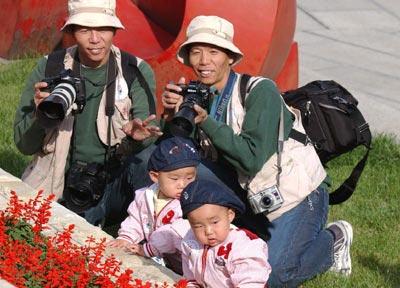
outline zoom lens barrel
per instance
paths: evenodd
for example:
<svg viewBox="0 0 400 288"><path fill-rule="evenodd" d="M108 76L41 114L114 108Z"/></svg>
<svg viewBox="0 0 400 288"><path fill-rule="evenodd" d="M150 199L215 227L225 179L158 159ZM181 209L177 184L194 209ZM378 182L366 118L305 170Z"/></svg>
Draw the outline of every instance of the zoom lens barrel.
<svg viewBox="0 0 400 288"><path fill-rule="evenodd" d="M71 106L74 102L76 98L76 91L75 86L68 82L62 82L55 87L48 97L47 97L38 105L37 110L37 116L39 123L42 127L51 129L59 125L64 119L67 113Z"/></svg>

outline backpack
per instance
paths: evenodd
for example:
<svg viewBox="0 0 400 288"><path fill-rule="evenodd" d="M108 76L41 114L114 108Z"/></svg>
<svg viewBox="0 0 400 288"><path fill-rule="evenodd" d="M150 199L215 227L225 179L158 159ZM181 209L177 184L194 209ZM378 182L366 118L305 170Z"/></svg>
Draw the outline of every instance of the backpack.
<svg viewBox="0 0 400 288"><path fill-rule="evenodd" d="M329 204L333 205L341 203L345 201L351 196L355 189L358 181L364 168L369 154L371 142L371 133L368 124L357 107L358 101L344 88L334 81L325 81L318 80L309 83L302 87L282 93L282 97L287 105L300 110L302 117L302 122L306 135L294 129L290 131L289 137L306 145L312 142L321 161L325 165L329 161L361 145L367 148L366 152L362 158L353 169L350 175L339 188L329 194ZM250 91L251 87L247 87L251 77L245 73L241 78L240 83L240 95L243 106L246 95Z"/></svg>
<svg viewBox="0 0 400 288"><path fill-rule="evenodd" d="M150 114L156 114L156 104L153 95L149 86L143 75L137 66L137 58L129 53L122 50L120 50L121 54L121 64L123 76L126 82L128 87L128 91L130 91L131 86L137 76L139 83L144 90L147 96L150 110ZM48 55L45 71L45 77L49 77L57 75L64 69L64 63L63 63L66 51L66 49L61 49L53 52Z"/></svg>

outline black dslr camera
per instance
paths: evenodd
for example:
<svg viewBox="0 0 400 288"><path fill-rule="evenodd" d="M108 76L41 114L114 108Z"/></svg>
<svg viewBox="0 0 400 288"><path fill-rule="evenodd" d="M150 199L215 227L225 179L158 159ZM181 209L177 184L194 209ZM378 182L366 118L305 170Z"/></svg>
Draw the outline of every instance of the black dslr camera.
<svg viewBox="0 0 400 288"><path fill-rule="evenodd" d="M84 82L80 78L74 77L71 69L67 70L63 70L58 76L43 79L42 82L46 82L48 84L46 91L50 91L50 95L43 100L37 107L37 117L40 125L45 128L53 128L59 125L65 117L71 111L70 107L75 103L77 107L76 113L82 113L85 103L85 91Z"/></svg>
<svg viewBox="0 0 400 288"><path fill-rule="evenodd" d="M198 81L190 81L188 85L178 85L183 89L179 94L183 96L183 102L180 106L178 112L174 115L170 129L171 134L175 136L188 137L192 132L195 126L194 118L195 118L197 114L193 107L196 104L205 109L207 109L209 105L210 98L212 94L208 86Z"/></svg>
<svg viewBox="0 0 400 288"><path fill-rule="evenodd" d="M92 163L76 162L69 168L65 184L63 195L64 201L63 205L69 209L79 214L96 204L100 200L103 195L107 181L108 173L104 170L104 165L97 163Z"/></svg>

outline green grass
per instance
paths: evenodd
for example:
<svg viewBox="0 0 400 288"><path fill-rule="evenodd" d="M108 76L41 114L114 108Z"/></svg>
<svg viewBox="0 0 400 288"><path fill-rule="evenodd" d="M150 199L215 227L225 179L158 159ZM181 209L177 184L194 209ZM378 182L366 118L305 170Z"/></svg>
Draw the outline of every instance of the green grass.
<svg viewBox="0 0 400 288"><path fill-rule="evenodd" d="M369 159L354 195L347 201L340 205L331 206L330 221L345 219L353 225L354 231L354 243L351 250L353 266L353 273L348 279L328 272L312 280L305 283L302 287L400 287L400 162L400 146L393 137L386 135L375 135ZM14 175L20 176L30 157L24 156L20 154L13 143L12 128L15 110L19 101L19 96L24 85L25 80L37 59L27 59L0 66L0 89L1 93L0 118L2 122L0 138L0 167ZM364 153L364 147L359 147L352 153L331 161L328 171L334 182L334 187L338 186L349 174L351 170Z"/></svg>
<svg viewBox="0 0 400 288"><path fill-rule="evenodd" d="M19 153L14 144L13 137L13 125L16 108L19 103L19 97L25 84L25 80L36 63L38 59L34 58L14 61L10 64L0 64L0 97L1 101L0 106L0 117L2 133L0 135L0 167L13 175L20 176L23 170L30 158Z"/></svg>
<svg viewBox="0 0 400 288"><path fill-rule="evenodd" d="M373 148L370 153L369 159L356 190L351 198L342 204L331 206L329 217L330 221L345 219L353 225L354 233L354 242L351 250L353 269L351 277L347 279L330 273L326 273L306 283L303 287L400 287L400 192L400 147L392 136L376 135L373 142ZM363 155L365 151L364 147L359 147L354 152L331 161L328 171L334 182L334 189L347 177L354 166Z"/></svg>

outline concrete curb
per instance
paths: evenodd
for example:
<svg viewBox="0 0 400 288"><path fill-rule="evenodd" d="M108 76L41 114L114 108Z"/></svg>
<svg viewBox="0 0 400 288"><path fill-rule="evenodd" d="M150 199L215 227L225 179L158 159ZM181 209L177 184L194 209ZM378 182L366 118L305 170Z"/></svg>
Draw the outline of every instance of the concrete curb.
<svg viewBox="0 0 400 288"><path fill-rule="evenodd" d="M132 278L137 278L154 283L165 283L172 284L182 277L168 269L155 263L154 261L126 253L120 249L114 248L106 248L106 255L114 255L118 260L122 261L122 270L129 269L133 270ZM75 224L74 232L72 237L74 242L83 245L88 236L92 236L98 240L105 238L109 240L114 238L97 227L89 224L86 220L57 203L53 202L51 210L51 217L49 223L50 229L45 233L51 235L63 229L70 224ZM18 178L13 176L7 172L0 168L0 209L5 209L8 202L11 190L15 191L21 200L26 201L36 196L37 191L23 182ZM3 287L1 281L0 287Z"/></svg>

